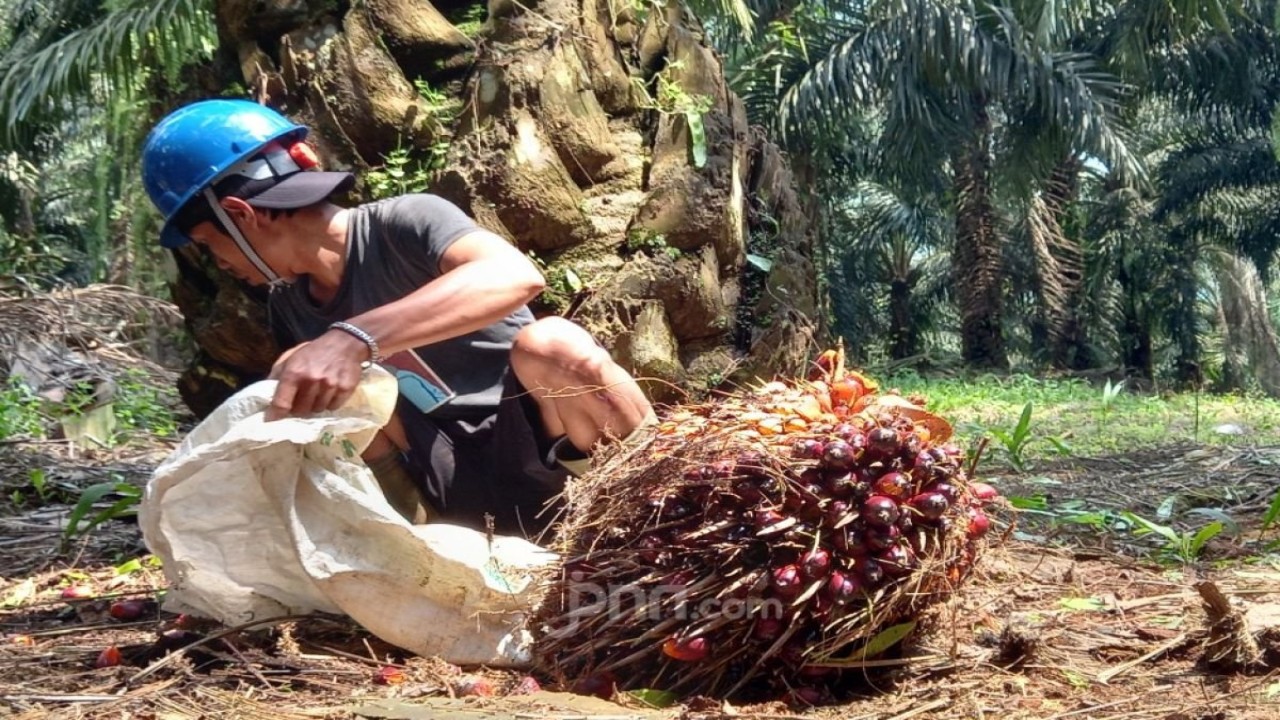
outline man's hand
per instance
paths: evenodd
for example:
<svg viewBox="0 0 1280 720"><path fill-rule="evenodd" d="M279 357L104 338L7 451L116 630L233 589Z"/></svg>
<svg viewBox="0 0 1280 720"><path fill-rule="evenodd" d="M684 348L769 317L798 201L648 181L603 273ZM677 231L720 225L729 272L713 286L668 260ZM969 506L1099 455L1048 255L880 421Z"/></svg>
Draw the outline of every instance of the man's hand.
<svg viewBox="0 0 1280 720"><path fill-rule="evenodd" d="M280 382L264 418L269 421L289 416L302 416L340 407L351 396L361 377L363 362L369 358L369 348L358 339L342 331L330 330L314 340L291 349L281 356L271 371L271 376Z"/></svg>

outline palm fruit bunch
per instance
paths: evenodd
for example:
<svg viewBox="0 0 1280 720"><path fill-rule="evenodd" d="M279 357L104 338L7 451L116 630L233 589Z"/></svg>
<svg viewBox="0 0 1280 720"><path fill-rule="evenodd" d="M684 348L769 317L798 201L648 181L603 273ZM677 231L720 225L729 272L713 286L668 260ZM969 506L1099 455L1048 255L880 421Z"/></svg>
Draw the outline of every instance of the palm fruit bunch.
<svg viewBox="0 0 1280 720"><path fill-rule="evenodd" d="M824 351L806 379L770 382L699 405L674 407L641 439L628 442L568 489L556 546L562 560L534 617L535 660L542 670L572 686L656 689L734 699L800 698L812 702L831 697L846 673L865 677L866 660L878 635L920 617L925 608L950 596L969 573L992 535L988 512L1004 505L990 485L971 481L962 449L950 442L951 425L925 409L923 400L880 391L874 380L845 368L842 350Z"/></svg>

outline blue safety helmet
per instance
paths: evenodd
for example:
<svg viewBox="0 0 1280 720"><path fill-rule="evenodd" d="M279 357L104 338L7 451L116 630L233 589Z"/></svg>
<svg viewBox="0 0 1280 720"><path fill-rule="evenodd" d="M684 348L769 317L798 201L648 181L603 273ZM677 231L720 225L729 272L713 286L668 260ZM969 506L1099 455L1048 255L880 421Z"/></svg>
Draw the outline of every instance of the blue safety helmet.
<svg viewBox="0 0 1280 720"><path fill-rule="evenodd" d="M231 174L263 178L257 182L271 188L310 168L291 162L287 150L268 153L277 160L268 162L261 151L269 147L280 149L302 141L308 128L294 123L276 111L248 100L215 99L201 101L179 108L163 119L149 133L142 152L142 177L147 194L164 216L165 222L161 235L161 245L169 249L180 246L191 240L175 225L175 220L187 204L207 187ZM294 178L290 188L276 187L275 201L268 200L260 189L256 195L262 202L248 201L263 207L300 207L308 200L317 201L354 180L349 173L307 173L305 177ZM260 166L256 176L244 169L251 160Z"/></svg>

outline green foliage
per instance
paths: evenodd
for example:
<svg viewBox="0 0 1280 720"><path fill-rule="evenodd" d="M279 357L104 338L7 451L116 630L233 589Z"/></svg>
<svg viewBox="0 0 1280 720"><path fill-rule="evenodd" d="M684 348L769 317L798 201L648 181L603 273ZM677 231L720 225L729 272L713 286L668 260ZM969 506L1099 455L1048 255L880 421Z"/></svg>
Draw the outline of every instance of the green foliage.
<svg viewBox="0 0 1280 720"><path fill-rule="evenodd" d="M110 481L96 484L85 488L69 516L63 535L64 549L66 544L83 535L104 522L125 517L135 516L144 492L140 487L120 479ZM104 507L97 507L104 499L109 503Z"/></svg>
<svg viewBox="0 0 1280 720"><path fill-rule="evenodd" d="M434 181L437 174L444 166L448 148L448 143L435 143L426 158L421 157L411 149L399 146L383 157L383 165L368 171L364 176L367 189L372 198L381 199L411 193L426 192Z"/></svg>
<svg viewBox="0 0 1280 720"><path fill-rule="evenodd" d="M29 438L40 438L43 434L44 415L42 414L43 402L30 391L29 387L11 376L0 389L0 440L22 437Z"/></svg>
<svg viewBox="0 0 1280 720"><path fill-rule="evenodd" d="M1139 392L1133 388L1115 397L1106 426L1098 424L1099 388L1081 379L1038 378L1022 374L1008 376L967 374L924 375L911 371L880 374L886 387L897 388L906 395L919 394L929 399L929 408L952 421L960 441L972 448L990 428L1015 428L1028 402L1035 407L1034 438L1045 442L1028 441L1022 452L1026 463L1061 453L1051 439L1070 444L1073 455L1092 457L1192 440L1196 418L1196 394L1191 392ZM1247 428L1248 436L1205 434L1200 441L1216 445L1247 445L1280 433L1280 401L1256 395L1206 394L1199 395L1201 422L1208 427L1229 422Z"/></svg>
<svg viewBox="0 0 1280 720"><path fill-rule="evenodd" d="M175 437L178 431L178 423L174 412L180 401L176 391L172 386L156 386L142 370L129 369L116 379L117 388L114 403L114 412L122 433L142 432L155 437Z"/></svg>
<svg viewBox="0 0 1280 720"><path fill-rule="evenodd" d="M1220 521L1214 521L1193 531L1180 532L1171 526L1158 524L1131 512L1124 512L1121 516L1137 525L1137 535L1155 535L1163 541L1160 552L1162 556L1168 559L1185 564L1193 563L1199 556L1205 545L1224 531L1225 525Z"/></svg>
<svg viewBox="0 0 1280 720"><path fill-rule="evenodd" d="M1026 460L1025 453L1028 445L1032 440L1031 422L1033 403L1027 401L1022 411L1017 422L1011 429L991 428L988 432L1001 443L1013 467L1019 472L1026 471Z"/></svg>
<svg viewBox="0 0 1280 720"><path fill-rule="evenodd" d="M630 253L640 253L652 256L660 254L674 260L679 258L682 254L679 249L669 246L664 234L641 228L634 228L628 232L625 247Z"/></svg>
<svg viewBox="0 0 1280 720"><path fill-rule="evenodd" d="M143 371L131 369L123 372L115 378L116 390L112 403L117 426L111 444L123 442L135 433L143 433L153 437L172 437L179 431L175 409L179 403L176 390L169 386L157 386ZM38 397L23 383L10 377L0 392L0 439L13 438L43 439L48 427L59 417L81 414L96 403L93 388L87 383L71 388L63 401L55 407Z"/></svg>
<svg viewBox="0 0 1280 720"><path fill-rule="evenodd" d="M465 36L473 39L478 37L487 18L488 12L487 3L478 3L473 5L460 7L448 13L447 17L454 24L455 28Z"/></svg>
<svg viewBox="0 0 1280 720"><path fill-rule="evenodd" d="M10 138L14 138L24 123L36 115L53 111L69 97L92 97L98 91L127 94L142 86L144 80L156 67L174 74L185 62L212 53L216 36L209 0L127 0L66 34L65 23L72 10L71 3L52 3L47 11L39 9L25 36L15 38L0 63L0 118ZM22 4L7 7L11 12Z"/></svg>

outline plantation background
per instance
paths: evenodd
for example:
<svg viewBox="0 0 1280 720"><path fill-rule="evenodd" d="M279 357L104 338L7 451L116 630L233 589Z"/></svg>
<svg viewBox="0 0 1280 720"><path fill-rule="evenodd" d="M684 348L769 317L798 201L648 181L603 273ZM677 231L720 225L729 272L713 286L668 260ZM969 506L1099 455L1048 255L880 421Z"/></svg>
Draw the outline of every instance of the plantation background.
<svg viewBox="0 0 1280 720"><path fill-rule="evenodd" d="M321 664L272 647L243 647L177 684L113 699L102 689L125 687L87 671L104 646L151 648L140 628L110 623L103 607L64 600L68 587L155 600L164 583L130 521L148 477L192 425L235 390L262 377L279 350L264 331L263 294L221 274L194 249L165 252L138 176L140 144L156 119L191 99L222 95L266 101L311 126L324 163L360 176L349 203L423 190L447 196L534 258L549 280L534 310L579 319L664 403L700 402L763 377L798 375L820 350L842 343L851 363L950 420L981 474L1023 511L1008 548L962 603L975 622L957 624L947 666L917 667L904 683L835 713L904 718L953 710L1043 719L1113 709L1116 717L1273 717L1280 692L1273 675L1213 675L1173 641L1202 621L1193 583L1209 577L1260 606L1280 605L1280 284L1275 263L1280 246L1280 3L1269 0L693 0L246 2L238 0L0 0L0 558L1 704L33 717L74 716L76 702L105 710L287 714L284 692L310 692L298 705L322 706L372 688L367 661L334 654ZM1042 654L1030 667L997 663L1007 616L1038 627ZM365 655L368 638L342 627L309 641ZM444 671L379 649L427 687ZM270 691L261 708L238 693L248 684ZM293 663L288 688L274 673L282 651ZM298 680L319 668L339 673L327 685ZM617 713L612 705L561 708L580 715ZM148 634L173 622L151 607ZM1129 689L1106 682L1119 663Z"/></svg>

